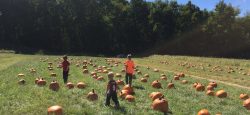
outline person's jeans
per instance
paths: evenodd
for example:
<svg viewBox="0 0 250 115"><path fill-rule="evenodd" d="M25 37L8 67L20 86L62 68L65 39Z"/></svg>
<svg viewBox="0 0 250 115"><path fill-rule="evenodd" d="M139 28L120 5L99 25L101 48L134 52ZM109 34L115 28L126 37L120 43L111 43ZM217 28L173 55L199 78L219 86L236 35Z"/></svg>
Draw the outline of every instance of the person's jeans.
<svg viewBox="0 0 250 115"><path fill-rule="evenodd" d="M68 79L68 75L69 71L63 71L63 77L64 83L67 83Z"/></svg>
<svg viewBox="0 0 250 115"><path fill-rule="evenodd" d="M128 83L131 87L132 85L132 79L133 75L129 73L126 73L125 80L127 85Z"/></svg>
<svg viewBox="0 0 250 115"><path fill-rule="evenodd" d="M117 96L117 94L116 93L112 93L108 94L107 92L106 101L105 105L108 106L110 105L110 99L112 99L115 104L116 107L119 107L119 102Z"/></svg>

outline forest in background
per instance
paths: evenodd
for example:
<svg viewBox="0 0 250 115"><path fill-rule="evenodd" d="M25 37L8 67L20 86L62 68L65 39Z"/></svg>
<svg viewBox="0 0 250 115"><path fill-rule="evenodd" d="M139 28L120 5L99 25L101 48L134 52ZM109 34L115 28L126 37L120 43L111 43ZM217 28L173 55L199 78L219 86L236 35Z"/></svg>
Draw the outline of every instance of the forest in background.
<svg viewBox="0 0 250 115"><path fill-rule="evenodd" d="M38 52L61 53L75 53L96 54L113 55L130 53L135 54L170 54L187 55L210 56L237 57L250 57L250 15L247 14L243 17L239 17L240 10L234 7L230 4L226 4L223 0L218 3L213 11L209 11L205 9L201 9L190 1L186 4L180 4L176 1L169 0L163 2L159 0L154 2L146 2L143 0L112 0L0 0L0 49L7 49L14 50L19 53L33 53Z"/></svg>

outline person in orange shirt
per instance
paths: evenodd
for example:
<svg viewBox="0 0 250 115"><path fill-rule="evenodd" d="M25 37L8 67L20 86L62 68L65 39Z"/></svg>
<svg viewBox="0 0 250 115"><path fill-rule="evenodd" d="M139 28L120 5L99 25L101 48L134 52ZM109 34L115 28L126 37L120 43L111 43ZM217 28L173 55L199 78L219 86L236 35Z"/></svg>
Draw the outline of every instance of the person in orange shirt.
<svg viewBox="0 0 250 115"><path fill-rule="evenodd" d="M131 58L131 54L128 54L127 58L129 59L125 62L125 65L126 74L125 78L126 84L130 84L128 85L132 86L132 77L134 73L134 67L135 69L134 63Z"/></svg>

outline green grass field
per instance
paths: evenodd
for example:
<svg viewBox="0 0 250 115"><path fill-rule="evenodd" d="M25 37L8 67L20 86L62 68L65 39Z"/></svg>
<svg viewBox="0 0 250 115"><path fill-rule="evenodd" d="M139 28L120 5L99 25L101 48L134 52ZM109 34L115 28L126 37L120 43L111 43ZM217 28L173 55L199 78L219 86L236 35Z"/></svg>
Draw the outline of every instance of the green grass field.
<svg viewBox="0 0 250 115"><path fill-rule="evenodd" d="M110 115L126 114L137 115L146 114L153 115L157 114L161 115L163 113L152 110L150 106L153 101L148 97L151 92L159 91L163 93L168 101L169 107L173 115L196 115L198 111L204 108L209 110L211 114L221 113L224 115L249 115L250 111L241 106L243 101L239 99L239 95L242 93L250 94L250 76L247 74L250 73L250 61L246 60L226 59L178 56L153 56L142 58L135 58L136 65L139 65L138 69L144 74L149 74L150 76L147 83L140 82L140 78L144 75L136 75L136 79L133 80L133 85L135 92L135 102L128 102L119 98L121 109L117 110L111 107L104 107L106 84L107 86L107 75L103 73L97 74L104 76L105 81L98 81L89 76L91 74L82 74L82 67L77 67L76 64L84 60L93 59L93 63L99 66L106 66L111 68L114 73L120 73L124 76L121 72L123 65L121 64L117 67L111 67L105 63L105 58L101 57L69 56L69 60L71 64L69 80L75 84L81 81L87 84L86 89L80 89L76 88L72 89L67 89L63 83L62 74L62 70L56 67L59 61L59 56L22 55L0 53L0 111L1 115L43 115L47 114L47 108L53 105L59 105L63 107L63 111L65 115L76 115L74 114L85 115L95 114ZM198 92L191 86L195 82L199 82L207 85L211 79L216 81L219 84L215 91L223 89L228 93L228 97L223 99L216 97L207 96L204 92ZM184 72L187 76L178 81L172 81L175 85L176 89L166 89L167 85L177 72ZM56 92L49 89L49 83L53 80L49 75L53 72L57 74L57 78L56 78L60 85L60 89ZM94 88L99 97L98 101L92 102L87 100L86 97L88 93ZM40 87L35 84L35 78L40 76L44 77L47 82L46 86ZM151 82L155 80L159 80L164 88L161 89L156 89L151 87ZM22 78L16 77L20 73L25 74L26 85L19 85L17 82ZM47 70L48 62L53 62L54 71ZM168 80L166 81L160 80L160 74L164 74L168 75ZM35 68L37 72L34 76L30 73L30 68ZM88 67L89 72L94 71L95 67L89 66ZM188 80L189 84L182 84L180 80ZM154 67L160 70L159 72L153 72ZM124 59L113 59L123 63ZM148 65L151 69L149 70L146 68ZM40 61L43 60L48 59L45 61ZM124 77L120 79L124 80Z"/></svg>

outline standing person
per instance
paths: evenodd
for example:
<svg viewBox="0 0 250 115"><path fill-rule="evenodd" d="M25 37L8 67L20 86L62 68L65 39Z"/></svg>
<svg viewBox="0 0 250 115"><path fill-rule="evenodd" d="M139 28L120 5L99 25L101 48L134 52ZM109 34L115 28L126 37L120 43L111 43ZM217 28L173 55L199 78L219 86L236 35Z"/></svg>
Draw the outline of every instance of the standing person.
<svg viewBox="0 0 250 115"><path fill-rule="evenodd" d="M65 85L67 83L68 79L69 68L70 64L67 59L67 58L66 54L64 57L63 55L63 62L61 63L63 70L63 78Z"/></svg>
<svg viewBox="0 0 250 115"><path fill-rule="evenodd" d="M134 67L135 69L134 63L131 58L131 54L128 54L127 59L128 59L125 63L126 76L125 77L126 84L130 84L128 85L132 86L132 77L134 73Z"/></svg>
<svg viewBox="0 0 250 115"><path fill-rule="evenodd" d="M112 99L115 104L115 108L119 108L119 102L117 96L117 87L118 89L116 82L113 78L114 76L113 72L109 72L108 75L109 82L108 83L106 93L106 99L105 106L110 106L110 101L111 97Z"/></svg>

